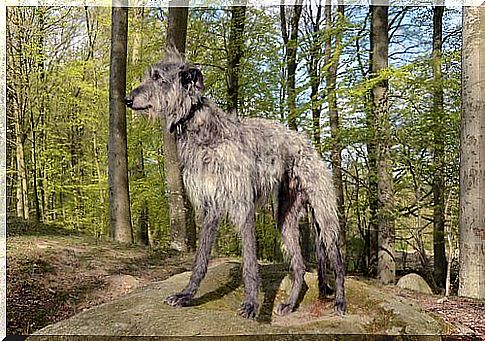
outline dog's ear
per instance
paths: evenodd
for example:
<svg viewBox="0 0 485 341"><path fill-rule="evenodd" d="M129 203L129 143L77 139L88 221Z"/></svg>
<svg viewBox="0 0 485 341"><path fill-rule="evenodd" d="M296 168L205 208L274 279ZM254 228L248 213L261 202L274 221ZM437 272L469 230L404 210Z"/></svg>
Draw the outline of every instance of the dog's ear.
<svg viewBox="0 0 485 341"><path fill-rule="evenodd" d="M203 77L201 71L197 68L190 68L187 70L181 71L180 74L182 86L186 88L186 89L195 88L197 91L202 92L204 88Z"/></svg>

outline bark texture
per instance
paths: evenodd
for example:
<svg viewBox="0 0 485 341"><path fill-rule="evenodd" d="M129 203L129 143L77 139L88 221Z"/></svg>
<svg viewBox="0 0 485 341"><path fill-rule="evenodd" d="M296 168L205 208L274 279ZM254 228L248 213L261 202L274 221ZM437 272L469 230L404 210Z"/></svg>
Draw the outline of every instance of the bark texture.
<svg viewBox="0 0 485 341"><path fill-rule="evenodd" d="M446 262L445 243L444 239L445 235L445 216L444 212L445 202L445 188L444 173L443 169L444 165L444 146L445 142L443 129L445 122L444 118L443 101L442 56L442 26L444 7L435 5L433 19L433 46L432 59L434 83L432 116L434 124L433 149L433 157L434 171L432 188L433 192L433 240L434 262L434 282L440 287L444 287L446 276Z"/></svg>
<svg viewBox="0 0 485 341"><path fill-rule="evenodd" d="M297 128L296 95L296 81L297 59L297 55L299 24L302 11L302 0L296 0L292 9L292 13L289 27L287 27L286 16L286 10L284 5L280 5L281 26L283 39L286 51L287 75L287 82L286 86L287 90L288 116L288 124L291 129L296 130Z"/></svg>
<svg viewBox="0 0 485 341"><path fill-rule="evenodd" d="M231 22L229 43L228 50L227 79L227 111L230 113L238 113L239 105L239 85L241 66L241 61L244 51L244 29L246 14L246 5L241 6L235 6L231 7Z"/></svg>
<svg viewBox="0 0 485 341"><path fill-rule="evenodd" d="M377 277L380 282L384 284L390 284L394 282L395 278L394 237L393 198L392 167L390 149L391 140L390 135L389 108L388 99L388 80L379 73L388 67L388 48L389 44L388 29L388 6L372 6L372 40L373 44L372 59L372 75L381 79L372 89L372 116L375 121L375 133L377 164L377 192L378 202L377 213L378 235L378 250Z"/></svg>
<svg viewBox="0 0 485 341"><path fill-rule="evenodd" d="M460 176L460 266L458 295L476 298L485 298L485 201L484 197L485 189L485 49L485 3L479 7L463 7L462 84L462 110Z"/></svg>
<svg viewBox="0 0 485 341"><path fill-rule="evenodd" d="M127 166L127 142L126 119L126 107L123 100L126 92L126 71L127 49L128 8L124 7L112 7L110 77L109 100L109 127L108 160L109 203L110 211L110 235L114 240L128 243L132 243L133 239L129 193L128 171Z"/></svg>

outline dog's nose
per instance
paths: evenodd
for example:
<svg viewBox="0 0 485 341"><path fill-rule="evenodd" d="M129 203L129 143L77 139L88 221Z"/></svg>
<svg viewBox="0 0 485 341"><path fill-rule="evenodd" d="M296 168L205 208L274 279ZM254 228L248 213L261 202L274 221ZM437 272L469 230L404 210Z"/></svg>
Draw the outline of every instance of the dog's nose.
<svg viewBox="0 0 485 341"><path fill-rule="evenodd" d="M126 96L124 99L124 103L129 107L131 108L133 104L133 98L130 96Z"/></svg>

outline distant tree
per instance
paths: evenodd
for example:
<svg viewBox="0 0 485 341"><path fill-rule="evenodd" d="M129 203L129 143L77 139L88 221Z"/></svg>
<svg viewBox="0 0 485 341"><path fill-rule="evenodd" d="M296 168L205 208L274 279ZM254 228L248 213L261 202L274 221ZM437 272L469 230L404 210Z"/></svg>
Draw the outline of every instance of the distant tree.
<svg viewBox="0 0 485 341"><path fill-rule="evenodd" d="M434 261L434 281L439 287L444 287L446 274L445 231L445 192L444 169L444 153L445 141L444 126L445 122L444 117L445 113L443 109L443 90L442 61L442 50L443 40L442 33L444 6L441 3L433 8L433 49L432 54L433 80L433 95L432 116L434 125L433 130L433 160L434 170L432 187L433 193L433 239Z"/></svg>
<svg viewBox="0 0 485 341"><path fill-rule="evenodd" d="M298 44L299 23L302 11L302 7L303 0L295 0L295 3L292 8L290 23L287 25L287 12L286 7L283 3L280 7L281 30L286 53L287 75L286 86L288 109L288 124L290 128L296 130L297 128L296 87L297 54Z"/></svg>
<svg viewBox="0 0 485 341"><path fill-rule="evenodd" d="M481 42L485 40L485 4L478 6L463 7L463 23L462 72L462 111L460 174L460 262L458 295L468 297L485 299L485 274L483 266L485 262L485 201L483 197L485 189L485 72L483 54L483 46Z"/></svg>
<svg viewBox="0 0 485 341"><path fill-rule="evenodd" d="M367 142L366 146L368 158L368 178L367 191L369 214L369 220L366 227L365 242L367 254L367 265L364 270L367 275L374 277L377 275L378 251L378 234L379 230L378 221L378 179L377 146L377 131L376 127L377 121L374 111L374 101L373 89L368 94L367 103L368 101L367 116ZM373 64L375 47L374 20L374 7L370 6L369 10L371 18L370 25L370 38L369 68L368 77L370 78L374 77L373 73L375 68ZM362 63L359 58L359 62L362 66Z"/></svg>
<svg viewBox="0 0 485 341"><path fill-rule="evenodd" d="M123 101L126 93L126 81L128 14L128 7L117 7L118 3L114 3L112 10L111 37L110 77L109 88L109 131L108 154L108 172L109 194L110 218L110 235L114 240L127 243L132 243L133 239L129 193L128 171L127 164L127 142L126 119L126 107Z"/></svg>
<svg viewBox="0 0 485 341"><path fill-rule="evenodd" d="M332 8L331 1L327 0L327 4L325 7L326 27L325 56L325 63L328 68L326 76L328 111L330 126L332 145L331 149L332 171L332 176L336 194L340 229L340 246L343 257L345 260L346 248L346 222L344 209L344 194L342 170L342 148L340 140L340 124L339 113L337 105L337 73L339 60L341 52L341 37L342 33L337 31L336 27L343 24L344 16L344 5L338 5L337 8L336 20L332 20ZM335 43L332 44L333 35ZM335 35L330 34L334 30Z"/></svg>

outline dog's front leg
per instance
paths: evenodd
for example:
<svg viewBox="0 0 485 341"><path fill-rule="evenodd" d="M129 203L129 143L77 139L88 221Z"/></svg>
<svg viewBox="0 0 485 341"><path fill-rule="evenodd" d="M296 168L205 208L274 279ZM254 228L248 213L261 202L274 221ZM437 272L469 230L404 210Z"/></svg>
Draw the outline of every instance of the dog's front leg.
<svg viewBox="0 0 485 341"><path fill-rule="evenodd" d="M194 262L193 264L191 277L188 284L181 292L170 295L165 300L166 303L172 306L186 306L190 305L190 301L196 293L202 280L206 274L212 246L216 237L218 223L220 214L213 212L205 212L203 222L200 233L199 244Z"/></svg>
<svg viewBox="0 0 485 341"><path fill-rule="evenodd" d="M240 315L246 318L255 318L258 310L257 294L259 285L259 278L256 245L255 223L254 210L250 210L244 222L241 227L241 232L243 252L243 268L244 290L244 300L239 311Z"/></svg>

